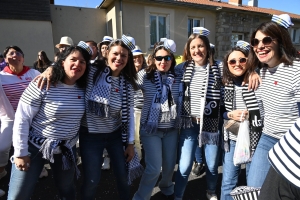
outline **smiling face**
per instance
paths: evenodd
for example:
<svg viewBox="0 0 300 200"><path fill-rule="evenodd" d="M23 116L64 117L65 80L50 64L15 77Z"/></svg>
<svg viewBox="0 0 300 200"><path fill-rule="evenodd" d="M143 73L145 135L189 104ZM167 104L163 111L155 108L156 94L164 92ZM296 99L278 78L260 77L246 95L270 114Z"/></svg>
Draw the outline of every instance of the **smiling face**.
<svg viewBox="0 0 300 200"><path fill-rule="evenodd" d="M63 81L65 84L72 85L83 75L86 69L86 62L84 58L80 52L76 50L73 53L69 54L69 55L63 62L62 60L62 65L66 74L66 75Z"/></svg>
<svg viewBox="0 0 300 200"><path fill-rule="evenodd" d="M206 65L207 61L207 48L203 40L199 38L196 38L191 41L189 50L192 58L194 60L195 64L201 66Z"/></svg>
<svg viewBox="0 0 300 200"><path fill-rule="evenodd" d="M122 47L122 46L117 45L111 47L108 53L108 59L107 57L109 67L111 68L112 72L112 76L114 76L118 77L120 74L122 70L126 65L128 61L129 54L128 50Z"/></svg>
<svg viewBox="0 0 300 200"><path fill-rule="evenodd" d="M141 70L143 63L143 55L141 54L139 55L133 56L134 63L137 73L140 69Z"/></svg>
<svg viewBox="0 0 300 200"><path fill-rule="evenodd" d="M253 49L256 55L260 62L267 64L269 67L273 67L277 66L280 62L279 55L279 47L278 43L275 38L270 44L263 44L262 40L267 36L268 35L266 35L260 31L257 31L255 35L255 38L259 40L259 44L257 46L253 47Z"/></svg>
<svg viewBox="0 0 300 200"><path fill-rule="evenodd" d="M244 62L246 58L246 56L240 51L233 51L229 56L227 62L230 73L238 77L243 75L246 71L246 62ZM234 62L235 60L235 64L233 64Z"/></svg>
<svg viewBox="0 0 300 200"><path fill-rule="evenodd" d="M164 57L164 58L160 60L156 59L153 60L155 60L155 64L158 71L163 72L168 72L171 66L172 60L172 58L169 52L163 49L158 50L155 54L155 57ZM167 59L168 55L170 58L171 59Z"/></svg>
<svg viewBox="0 0 300 200"><path fill-rule="evenodd" d="M23 67L24 59L23 54L12 48L10 48L7 53L5 59L5 60L9 65L10 66L19 67Z"/></svg>

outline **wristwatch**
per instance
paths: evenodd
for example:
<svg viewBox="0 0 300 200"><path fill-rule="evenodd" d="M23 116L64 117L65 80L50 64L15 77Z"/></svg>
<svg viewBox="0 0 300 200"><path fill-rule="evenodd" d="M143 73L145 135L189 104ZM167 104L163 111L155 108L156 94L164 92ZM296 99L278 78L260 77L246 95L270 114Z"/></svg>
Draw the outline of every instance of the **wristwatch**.
<svg viewBox="0 0 300 200"><path fill-rule="evenodd" d="M126 144L135 144L135 143L134 139L133 141L130 141Z"/></svg>

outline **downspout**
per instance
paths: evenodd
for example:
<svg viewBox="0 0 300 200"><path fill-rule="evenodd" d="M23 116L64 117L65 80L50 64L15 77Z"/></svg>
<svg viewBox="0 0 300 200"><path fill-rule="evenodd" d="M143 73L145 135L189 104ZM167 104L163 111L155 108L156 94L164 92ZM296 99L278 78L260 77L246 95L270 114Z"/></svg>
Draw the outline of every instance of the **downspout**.
<svg viewBox="0 0 300 200"><path fill-rule="evenodd" d="M123 11L123 7L121 6L123 6L122 2L123 4L122 0L119 0L120 4L120 28L121 34L120 38L123 34L123 25L122 27L123 23L123 16L122 15Z"/></svg>

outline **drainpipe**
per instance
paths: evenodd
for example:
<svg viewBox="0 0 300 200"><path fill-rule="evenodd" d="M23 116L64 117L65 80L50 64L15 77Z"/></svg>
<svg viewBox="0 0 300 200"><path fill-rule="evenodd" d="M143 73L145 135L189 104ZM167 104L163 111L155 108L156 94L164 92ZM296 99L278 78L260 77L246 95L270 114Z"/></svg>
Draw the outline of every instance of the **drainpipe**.
<svg viewBox="0 0 300 200"><path fill-rule="evenodd" d="M122 2L123 4L122 0L118 1L120 2L120 28L121 34L120 39L123 34L123 25L122 27L123 23L123 16L122 15L123 9L122 5L123 6Z"/></svg>

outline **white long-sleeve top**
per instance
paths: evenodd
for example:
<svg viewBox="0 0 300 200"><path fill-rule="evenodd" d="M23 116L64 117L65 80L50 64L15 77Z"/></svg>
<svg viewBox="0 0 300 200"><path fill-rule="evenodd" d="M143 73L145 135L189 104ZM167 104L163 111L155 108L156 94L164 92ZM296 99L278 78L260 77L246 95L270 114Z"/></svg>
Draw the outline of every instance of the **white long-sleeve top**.
<svg viewBox="0 0 300 200"><path fill-rule="evenodd" d="M85 110L84 97L84 89L78 88L77 85L67 85L60 82L56 87L51 87L48 91L44 90L41 90L37 87L35 82L31 82L22 95L19 102L15 117L15 120L13 130L13 136L14 156L17 157L28 155L28 145L29 135L33 135L38 138L44 138L49 139L70 141L70 146L75 145L78 134L78 130L80 126L80 122ZM37 144L32 142L35 146L40 147Z"/></svg>

